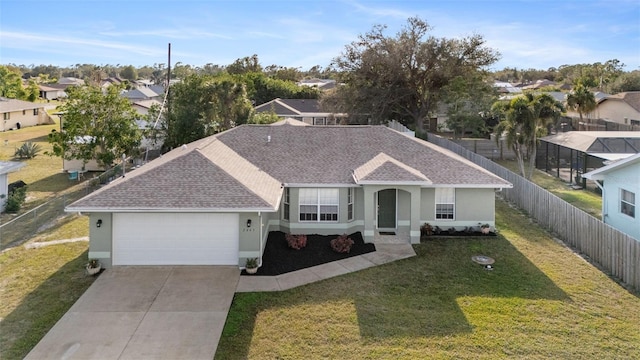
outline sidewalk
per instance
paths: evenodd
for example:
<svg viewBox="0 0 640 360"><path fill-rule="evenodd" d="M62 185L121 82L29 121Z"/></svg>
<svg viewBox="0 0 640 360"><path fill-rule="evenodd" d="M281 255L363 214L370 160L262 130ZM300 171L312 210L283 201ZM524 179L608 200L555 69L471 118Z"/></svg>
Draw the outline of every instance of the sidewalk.
<svg viewBox="0 0 640 360"><path fill-rule="evenodd" d="M415 252L410 244L376 244L376 251L362 255L352 257L345 259L275 276L265 276L245 275L241 276L235 292L260 292L281 291L334 277L395 261L415 256Z"/></svg>

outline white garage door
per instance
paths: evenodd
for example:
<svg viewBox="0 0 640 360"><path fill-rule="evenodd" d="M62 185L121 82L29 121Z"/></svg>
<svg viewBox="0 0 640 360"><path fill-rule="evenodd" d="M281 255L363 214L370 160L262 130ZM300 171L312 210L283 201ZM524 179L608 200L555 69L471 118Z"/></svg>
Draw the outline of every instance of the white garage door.
<svg viewBox="0 0 640 360"><path fill-rule="evenodd" d="M113 265L238 265L239 218L238 214L194 213L115 213L113 217Z"/></svg>

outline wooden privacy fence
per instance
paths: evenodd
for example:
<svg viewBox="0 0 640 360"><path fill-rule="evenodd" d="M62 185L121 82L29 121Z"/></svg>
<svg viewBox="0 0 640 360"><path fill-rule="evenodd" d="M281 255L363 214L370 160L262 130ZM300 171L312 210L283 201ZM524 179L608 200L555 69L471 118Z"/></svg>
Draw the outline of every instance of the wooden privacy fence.
<svg viewBox="0 0 640 360"><path fill-rule="evenodd" d="M562 241L586 255L593 261L611 274L637 290L640 290L640 241L612 227L517 174L482 156L474 153L457 144L438 136L429 133L426 137L428 141L454 152L490 171L513 184L513 188L501 190L503 198L515 204L521 209L525 211L541 225L559 237Z"/></svg>

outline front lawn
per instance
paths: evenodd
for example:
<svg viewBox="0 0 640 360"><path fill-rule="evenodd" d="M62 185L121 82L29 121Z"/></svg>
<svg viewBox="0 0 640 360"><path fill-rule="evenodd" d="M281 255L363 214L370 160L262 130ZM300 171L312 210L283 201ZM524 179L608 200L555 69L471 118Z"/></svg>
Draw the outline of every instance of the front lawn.
<svg viewBox="0 0 640 360"><path fill-rule="evenodd" d="M269 293L239 293L235 296L216 355L217 359L299 359L339 358L344 359L456 358L467 359L524 358L532 359L583 358L595 359L604 358L629 359L640 358L640 298L631 293L553 239L520 213L502 202L497 202L497 223L500 233L497 237L468 237L425 241L415 247L416 257L384 265L283 292ZM478 253L496 258L495 269L489 272L469 259Z"/></svg>
<svg viewBox="0 0 640 360"><path fill-rule="evenodd" d="M0 327L0 359L22 359L75 302L93 282L95 278L85 275L84 265L87 261L88 242L74 242L27 250L23 245L6 250L0 254ZM61 220L34 240L56 240L86 236L88 232L87 217L74 215Z"/></svg>

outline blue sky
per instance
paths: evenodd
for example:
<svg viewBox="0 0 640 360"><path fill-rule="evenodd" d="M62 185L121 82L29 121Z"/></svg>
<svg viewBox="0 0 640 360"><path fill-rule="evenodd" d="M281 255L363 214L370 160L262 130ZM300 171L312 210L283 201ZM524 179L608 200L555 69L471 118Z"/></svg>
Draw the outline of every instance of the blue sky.
<svg viewBox="0 0 640 360"><path fill-rule="evenodd" d="M516 0L382 1L346 0L300 1L288 0L254 1L187 0L179 1L147 0L0 0L0 63L70 66L77 63L134 65L139 66L167 62L167 43L172 43L172 63L180 62L197 66L209 63L226 65L241 57L257 54L263 67L272 64L307 69L315 65L327 66L348 44L377 24L388 25L388 34L393 35L405 24L408 17L419 16L433 27L432 34L439 37L461 37L474 34L484 35L488 45L502 53L502 58L492 69L508 67L546 69L566 64L603 62L615 58L626 64L626 71L640 69L640 0Z"/></svg>

